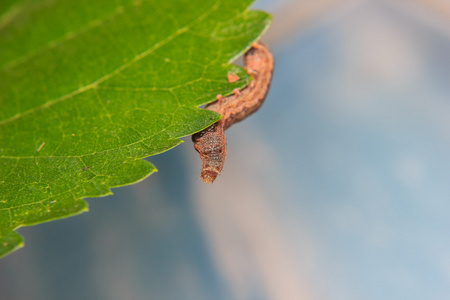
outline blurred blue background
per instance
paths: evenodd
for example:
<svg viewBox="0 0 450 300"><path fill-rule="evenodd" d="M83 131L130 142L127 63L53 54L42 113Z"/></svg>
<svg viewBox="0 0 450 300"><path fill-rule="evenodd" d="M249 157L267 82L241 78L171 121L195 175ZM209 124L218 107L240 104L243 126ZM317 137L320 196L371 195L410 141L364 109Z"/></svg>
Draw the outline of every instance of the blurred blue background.
<svg viewBox="0 0 450 300"><path fill-rule="evenodd" d="M213 185L204 185L199 179L201 162L189 139L175 150L150 158L160 171L139 184L114 190L114 196L89 200L91 212L69 219L18 230L25 236L26 247L0 261L0 296L1 300L26 299L165 299L308 300L449 299L450 291L450 8L450 2L435 0L361 1L327 0L258 1L255 7L274 13L274 24L263 38L273 50L276 58L275 76L266 103L258 113L228 130L228 157L224 172Z"/></svg>

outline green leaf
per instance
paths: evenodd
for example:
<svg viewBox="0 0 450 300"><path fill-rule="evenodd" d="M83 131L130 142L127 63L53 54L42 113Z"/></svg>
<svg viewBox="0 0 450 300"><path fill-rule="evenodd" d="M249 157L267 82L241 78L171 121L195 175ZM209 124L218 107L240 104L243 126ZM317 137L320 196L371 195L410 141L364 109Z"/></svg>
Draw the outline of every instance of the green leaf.
<svg viewBox="0 0 450 300"><path fill-rule="evenodd" d="M22 239L14 230L21 227L78 214L87 210L87 203L81 198L111 195L111 188L138 182L157 170L143 158L166 151L181 143L180 137L191 135L217 121L220 115L197 107L203 104L214 101L217 94L229 94L234 88L248 85L249 77L243 69L229 63L244 52L262 33L270 22L270 16L265 13L247 9L253 1L245 0L211 1L195 0L160 1L152 0L105 0L101 1L83 0L2 0L0 7L0 257L22 246ZM241 79L229 84L226 74L230 71L237 73Z"/></svg>

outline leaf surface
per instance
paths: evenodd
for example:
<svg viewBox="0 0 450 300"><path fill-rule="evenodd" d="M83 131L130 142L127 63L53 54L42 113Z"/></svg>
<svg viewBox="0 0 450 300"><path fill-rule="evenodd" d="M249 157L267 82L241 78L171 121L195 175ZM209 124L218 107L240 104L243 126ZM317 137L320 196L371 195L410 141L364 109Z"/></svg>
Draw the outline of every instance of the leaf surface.
<svg viewBox="0 0 450 300"><path fill-rule="evenodd" d="M228 63L244 52L262 33L270 22L270 16L263 12L248 10L251 0L205 1L201 0L153 1L102 0L98 1L76 0L4 0L0 6L0 257L24 245L22 239L14 230L19 227L36 224L81 213L87 210L87 203L81 198L111 195L111 188L130 184L141 180L156 171L155 167L143 158L169 150L181 142L180 137L190 135L212 124L221 117L215 113L197 107L213 101L217 94L228 94L235 88L244 87L250 80L244 69ZM227 72L236 72L241 79L231 84L227 81Z"/></svg>

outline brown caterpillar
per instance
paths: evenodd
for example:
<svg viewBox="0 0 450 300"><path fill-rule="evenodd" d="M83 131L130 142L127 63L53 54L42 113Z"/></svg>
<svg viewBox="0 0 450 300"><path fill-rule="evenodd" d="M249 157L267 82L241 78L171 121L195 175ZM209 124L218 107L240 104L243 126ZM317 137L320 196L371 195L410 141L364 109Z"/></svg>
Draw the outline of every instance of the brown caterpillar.
<svg viewBox="0 0 450 300"><path fill-rule="evenodd" d="M250 84L242 90L235 89L233 94L227 97L220 95L217 96L217 101L208 105L206 109L214 111L224 116L220 120L209 127L193 135L194 148L198 151L203 162L201 177L205 183L212 183L220 173L223 168L227 154L225 130L235 123L244 119L259 109L264 101L269 89L273 71L274 61L273 55L263 43L259 42L253 44L251 49L245 53L244 57L245 69L253 78Z"/></svg>

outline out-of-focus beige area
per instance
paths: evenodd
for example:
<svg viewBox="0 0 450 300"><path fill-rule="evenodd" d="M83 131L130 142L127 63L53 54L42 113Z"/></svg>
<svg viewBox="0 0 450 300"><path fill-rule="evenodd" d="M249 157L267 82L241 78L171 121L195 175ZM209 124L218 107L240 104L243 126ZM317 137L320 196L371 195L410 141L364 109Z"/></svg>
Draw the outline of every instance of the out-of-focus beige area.
<svg viewBox="0 0 450 300"><path fill-rule="evenodd" d="M230 154L226 171L215 186L197 187L199 211L217 266L239 299L252 299L261 293L265 299L420 299L429 297L428 291L434 288L432 299L446 299L449 270L449 240L445 235L449 213L442 212L432 215L437 206L448 208L449 190L445 182L450 174L446 169L433 170L433 165L449 165L450 101L450 51L450 1L343 1L323 0L319 1L285 1L281 4L267 1L262 4L273 8L274 24L263 38L275 51L277 63L274 86L259 120L230 130L229 139ZM442 227L433 227L433 222L442 222ZM313 120L299 120L295 118L317 118ZM433 82L435 76L442 82Z"/></svg>

